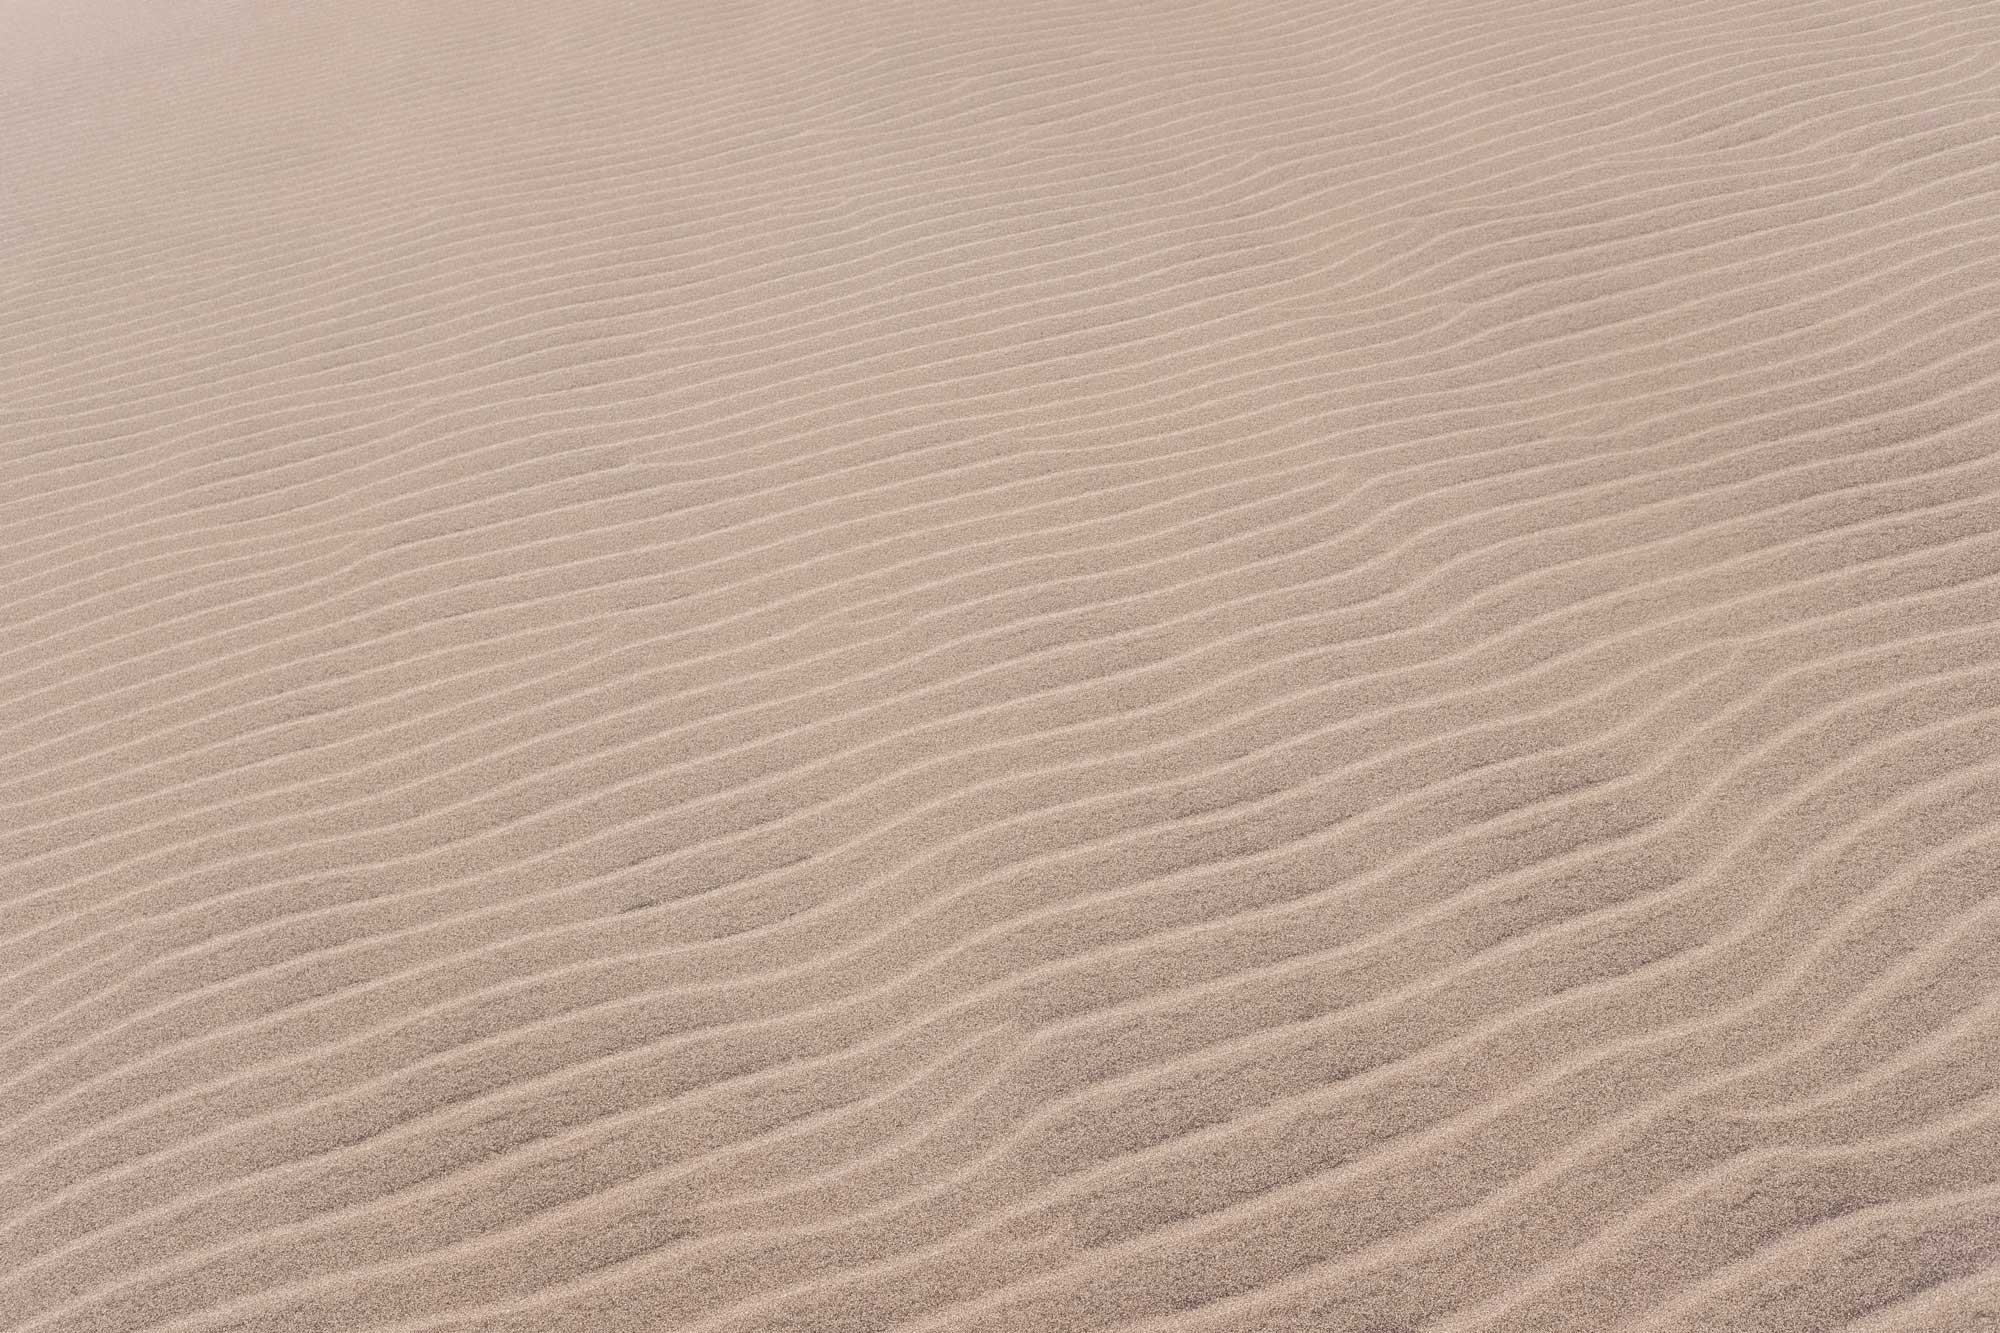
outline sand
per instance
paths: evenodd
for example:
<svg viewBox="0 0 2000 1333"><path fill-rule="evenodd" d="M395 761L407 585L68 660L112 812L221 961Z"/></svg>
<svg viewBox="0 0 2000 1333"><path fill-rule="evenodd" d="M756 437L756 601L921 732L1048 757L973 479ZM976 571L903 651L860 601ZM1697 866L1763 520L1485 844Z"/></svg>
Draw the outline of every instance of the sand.
<svg viewBox="0 0 2000 1333"><path fill-rule="evenodd" d="M0 0L0 1328L21 1333L639 1333L1168 1331L1172 1333L1896 1333L2000 1327L2000 7L1952 0L943 1Z"/></svg>

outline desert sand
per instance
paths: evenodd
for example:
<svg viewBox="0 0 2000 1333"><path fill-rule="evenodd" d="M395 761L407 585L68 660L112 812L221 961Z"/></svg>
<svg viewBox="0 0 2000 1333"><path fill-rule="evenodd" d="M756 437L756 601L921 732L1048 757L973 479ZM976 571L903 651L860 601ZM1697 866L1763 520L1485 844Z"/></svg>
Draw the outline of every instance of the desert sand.
<svg viewBox="0 0 2000 1333"><path fill-rule="evenodd" d="M0 0L0 1328L19 1333L1068 1333L1786 1333L1952 1331L2000 1326L2000 8L1985 0L1090 0L718 0Z"/></svg>

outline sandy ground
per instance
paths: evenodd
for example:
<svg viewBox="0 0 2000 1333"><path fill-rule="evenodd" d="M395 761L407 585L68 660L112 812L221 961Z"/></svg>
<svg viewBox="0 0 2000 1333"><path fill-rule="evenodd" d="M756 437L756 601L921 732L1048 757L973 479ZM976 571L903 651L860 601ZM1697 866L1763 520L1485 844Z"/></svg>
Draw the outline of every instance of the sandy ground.
<svg viewBox="0 0 2000 1333"><path fill-rule="evenodd" d="M0 1328L21 1333L549 1333L1169 1330L1173 1333L1901 1333L2000 1327L2000 10L1988 0L1139 1L0 0Z"/></svg>

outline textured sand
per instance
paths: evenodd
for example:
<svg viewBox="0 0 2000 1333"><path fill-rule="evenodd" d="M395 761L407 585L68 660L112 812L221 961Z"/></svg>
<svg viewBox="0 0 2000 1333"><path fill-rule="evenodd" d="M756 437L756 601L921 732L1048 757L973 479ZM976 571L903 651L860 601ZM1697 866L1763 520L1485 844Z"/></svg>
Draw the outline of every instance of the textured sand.
<svg viewBox="0 0 2000 1333"><path fill-rule="evenodd" d="M2000 7L1987 0L1199 0L747 4L744 0L0 0L0 1328L21 1333L1282 1330L1316 1333L1898 1333L2000 1326Z"/></svg>

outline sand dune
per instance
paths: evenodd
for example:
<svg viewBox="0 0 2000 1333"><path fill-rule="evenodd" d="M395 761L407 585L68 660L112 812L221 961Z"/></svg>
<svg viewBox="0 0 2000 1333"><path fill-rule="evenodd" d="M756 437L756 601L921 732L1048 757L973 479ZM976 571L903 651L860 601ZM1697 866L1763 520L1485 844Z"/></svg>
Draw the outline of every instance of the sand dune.
<svg viewBox="0 0 2000 1333"><path fill-rule="evenodd" d="M3 0L0 29L0 1328L28 1333L266 1330L1538 1333L2000 1328L2000 8L1952 0L801 4Z"/></svg>

